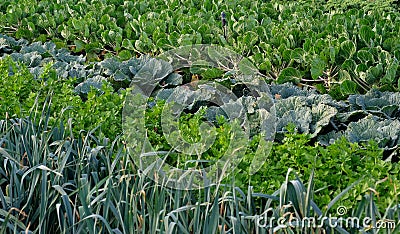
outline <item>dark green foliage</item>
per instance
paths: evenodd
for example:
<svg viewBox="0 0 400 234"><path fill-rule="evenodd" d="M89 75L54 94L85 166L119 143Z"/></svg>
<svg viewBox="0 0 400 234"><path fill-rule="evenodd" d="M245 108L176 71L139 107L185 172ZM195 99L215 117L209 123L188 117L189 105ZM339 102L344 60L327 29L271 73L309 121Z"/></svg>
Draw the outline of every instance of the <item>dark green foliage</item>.
<svg viewBox="0 0 400 234"><path fill-rule="evenodd" d="M78 3L41 1L37 4L32 0L8 0L0 3L0 33L5 33L14 37L43 42L51 40L59 47L67 47L76 53L86 54L88 61L97 61L116 55L125 60L142 53L157 54L180 46L196 44L216 44L230 48L250 58L258 68L280 83L284 82L305 83L315 85L323 83L335 98L344 98L351 92L364 92L373 87L394 91L398 90L399 74L399 38L400 16L392 0L366 1L320 1L303 1L241 2L239 9L236 2L205 1L200 3L174 0L167 3L159 0L143 1L101 1L85 0ZM227 35L225 39L221 19L221 12L225 12ZM348 67L349 61L356 66ZM3 47L7 52L11 47Z"/></svg>
<svg viewBox="0 0 400 234"><path fill-rule="evenodd" d="M396 2L391 0L363 1L358 0L324 1L185 1L61 0L57 1L3 0L0 4L0 148L0 233L284 233L376 233L377 229L362 226L329 228L326 222L321 227L283 226L275 220L282 217L308 217L337 216L336 208L344 205L348 210L346 217L370 218L372 225L381 220L397 222L396 229L379 229L379 233L400 233L399 172L400 119L399 72L400 46L399 42L400 16ZM166 162L180 168L211 165L225 154L231 143L237 143L243 149L244 143L233 137L235 125L230 122L229 113L249 122L240 126L249 130L249 138L240 164L229 172L223 181L204 189L185 191L171 189L148 178L135 165L137 155L128 154L126 140L118 138L122 132L122 107L131 82L143 87L153 81L156 89L147 102L145 132L155 152L170 152ZM260 85L238 79L234 70L200 66L174 71L172 65L151 56L185 45L212 44L229 48L249 59L238 65L241 72L258 75L271 85L256 94L251 92L246 85ZM179 96L176 100L194 99L179 116L173 116L185 141L192 143L200 142L202 133L215 134L215 140L209 149L200 155L178 154L167 140L161 121L170 102L166 101L174 89ZM220 98L213 87L201 82L216 82L234 93L239 98L221 105L213 105L212 100ZM266 137L260 129L259 122L270 120L265 114L276 115L276 135ZM274 219L268 227L257 226L257 219L267 211ZM205 122L214 125L213 131L206 132L200 125ZM260 140L274 137L272 149ZM251 172L255 161L260 169L255 175ZM260 96L269 100L259 106ZM220 22L223 11L226 27ZM212 59L216 52L212 50L207 59Z"/></svg>

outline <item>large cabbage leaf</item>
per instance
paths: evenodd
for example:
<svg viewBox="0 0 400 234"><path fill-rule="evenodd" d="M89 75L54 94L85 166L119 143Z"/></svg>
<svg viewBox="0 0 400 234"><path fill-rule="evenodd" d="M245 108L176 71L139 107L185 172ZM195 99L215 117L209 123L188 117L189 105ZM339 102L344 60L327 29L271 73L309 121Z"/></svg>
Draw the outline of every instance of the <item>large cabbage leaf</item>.
<svg viewBox="0 0 400 234"><path fill-rule="evenodd" d="M389 149L398 146L400 143L400 121L397 119L393 120L387 119L383 119L372 115L370 115L356 122L351 122L348 126L346 130L338 132L334 131L324 135L318 137L319 142L325 145L331 144L340 137L344 136L347 139L352 142L359 142L357 143L367 142L371 140L377 141L380 147Z"/></svg>
<svg viewBox="0 0 400 234"><path fill-rule="evenodd" d="M313 138L326 126L330 124L330 122L337 113L337 109L328 105L321 101L311 102L309 101L308 97L302 96L294 96L284 99L280 99L276 100L277 129L277 133L281 133L285 132L285 127L290 123L294 124L298 132L305 133L310 133ZM315 100L315 97L311 97Z"/></svg>

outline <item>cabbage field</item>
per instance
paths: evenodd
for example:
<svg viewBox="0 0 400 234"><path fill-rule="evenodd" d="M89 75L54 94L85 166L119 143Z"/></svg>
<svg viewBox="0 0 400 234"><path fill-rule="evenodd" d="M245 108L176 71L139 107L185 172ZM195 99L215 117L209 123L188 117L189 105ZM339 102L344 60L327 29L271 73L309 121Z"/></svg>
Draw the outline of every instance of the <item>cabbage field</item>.
<svg viewBox="0 0 400 234"><path fill-rule="evenodd" d="M364 1L358 0L242 1L196 0L1 0L0 5L0 233L291 233L400 234L400 4L393 0Z"/></svg>

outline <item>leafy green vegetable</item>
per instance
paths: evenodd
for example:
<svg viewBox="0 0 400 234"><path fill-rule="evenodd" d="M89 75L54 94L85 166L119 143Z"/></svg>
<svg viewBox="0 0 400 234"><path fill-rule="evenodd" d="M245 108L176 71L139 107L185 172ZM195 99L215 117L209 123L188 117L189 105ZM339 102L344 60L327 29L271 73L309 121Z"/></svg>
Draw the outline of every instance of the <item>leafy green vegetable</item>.
<svg viewBox="0 0 400 234"><path fill-rule="evenodd" d="M396 62L399 58L399 12L395 10L393 0L366 1L316 1L260 2L256 4L242 3L239 10L235 3L213 2L171 1L167 4L158 0L129 2L117 1L106 2L102 1L83 0L76 4L65 2L50 3L46 0L38 4L31 0L8 0L0 3L0 33L39 42L52 41L59 47L68 47L76 53L85 54L88 61L98 61L116 54L121 60L128 60L141 54L158 54L184 45L205 44L215 44L228 47L251 59L257 67L279 83L290 82L316 85L325 80L325 90L336 89L335 82L339 82L337 74L342 68L348 72L359 91L366 91L374 87L379 87L383 90L398 90L399 75L396 71ZM1 46L5 52L17 48L26 41L20 40ZM383 74L373 72L373 80L369 68L371 67L382 66ZM352 60L356 63L354 68L349 70L344 64L345 60ZM124 73L117 73L115 78L120 82L127 79ZM226 14L226 23L223 28L220 20L222 10ZM336 97L345 98L345 94Z"/></svg>
<svg viewBox="0 0 400 234"><path fill-rule="evenodd" d="M399 165L388 160L397 161L400 131L400 98L398 93L400 86L399 69L400 49L399 37L400 15L393 0L364 1L360 0L320 1L241 1L239 8L236 1L158 1L87 0L67 1L4 0L0 2L0 209L0 230L7 232L70 233L157 233L255 233L272 232L277 233L338 232L342 233L373 232L356 227L349 230L338 227L333 230L324 226L310 230L303 227L284 228L274 221L269 229L257 227L254 221L269 208L275 220L288 214L300 218L336 214L333 209L343 205L355 211L350 215L370 218L375 226L377 218L395 219L399 217L398 186ZM182 103L190 102L179 119L179 130L188 142L199 142L203 133L216 134L216 140L210 149L203 154L205 166L224 155L231 141L243 147L242 142L231 138L233 126L227 120L242 119L240 128L249 130L250 140L241 163L224 182L203 190L184 191L173 190L148 179L136 169L123 141L118 138L121 133L121 111L127 87L132 80L142 87L157 88L146 112L147 135L157 150L171 150L160 124L163 107L172 93ZM276 129L270 125L272 101L257 105L259 100L270 96L266 89L256 94L243 87L253 85L251 79L241 80L231 71L204 67L177 71L168 63L150 56L184 45L218 44L237 52L250 59L236 65L244 74L257 74L268 80L277 114L278 136L272 150L260 128ZM214 81L239 97L228 102L216 92L216 87L202 83L202 79ZM197 157L178 158L172 153L169 162L181 167L192 166ZM250 173L254 162L262 164L265 154L271 153L257 174ZM215 125L215 132L205 132L200 123L207 120ZM210 49L208 57L222 58L226 55ZM399 227L380 232L398 233ZM293 170L300 172L295 179L291 178ZM220 19L222 11L226 18L223 26ZM308 181L307 187L300 181Z"/></svg>
<svg viewBox="0 0 400 234"><path fill-rule="evenodd" d="M121 133L121 113L124 96L124 92L116 93L110 85L106 85L103 77L98 77L90 78L74 87L75 79L63 79L57 76L57 72L48 65L44 67L38 78L35 78L23 64L18 65L9 57L0 60L0 83L4 89L0 89L0 98L3 104L0 109L0 119L7 119L28 116L34 105L43 105L49 97L52 102L50 118L50 123L57 122L61 119L68 120L70 117L73 124L73 132L77 134L81 130L88 130L94 126L98 126L99 132L106 135L115 137ZM85 94L85 101L76 93Z"/></svg>

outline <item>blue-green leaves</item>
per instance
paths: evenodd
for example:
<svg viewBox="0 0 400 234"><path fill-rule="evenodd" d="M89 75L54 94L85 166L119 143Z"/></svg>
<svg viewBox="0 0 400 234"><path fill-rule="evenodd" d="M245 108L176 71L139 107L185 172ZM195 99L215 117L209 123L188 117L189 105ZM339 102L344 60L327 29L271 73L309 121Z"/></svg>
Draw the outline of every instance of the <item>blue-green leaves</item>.
<svg viewBox="0 0 400 234"><path fill-rule="evenodd" d="M346 102L341 101L339 102L335 101L328 95L319 95L313 90L302 89L296 86L284 85L275 85L271 87L271 92L275 97L276 112L278 120L277 127L277 133L282 133L287 131L286 127L290 122L298 132L311 134L311 137L316 137L323 144L327 144L337 139L341 136L345 136L349 140L353 142L366 142L371 139L377 141L382 148L386 147L391 148L400 144L398 137L400 126L397 118L400 117L400 93L382 92L373 89L364 95L356 94L350 95ZM340 88L343 93L349 94L357 92L357 84L350 80L346 80L341 83ZM329 130L330 133L321 135L320 132L324 130ZM338 126L345 130L339 131Z"/></svg>
<svg viewBox="0 0 400 234"><path fill-rule="evenodd" d="M301 96L293 96L288 98L276 100L276 108L278 120L277 129L278 133L284 132L287 125L290 123L294 124L298 132L311 134L311 136L315 137L321 131L323 127L328 126L331 120L336 114L338 112L336 108L323 103L324 102L319 102L312 95L307 97Z"/></svg>
<svg viewBox="0 0 400 234"><path fill-rule="evenodd" d="M343 136L351 142L362 142L366 143L372 140L378 143L379 147L388 149L397 148L400 144L399 138L400 130L400 124L399 120L381 119L375 116L370 115L356 122L351 122L347 127L347 129L341 132L332 132L325 135L320 136L319 139L323 145L338 139Z"/></svg>

